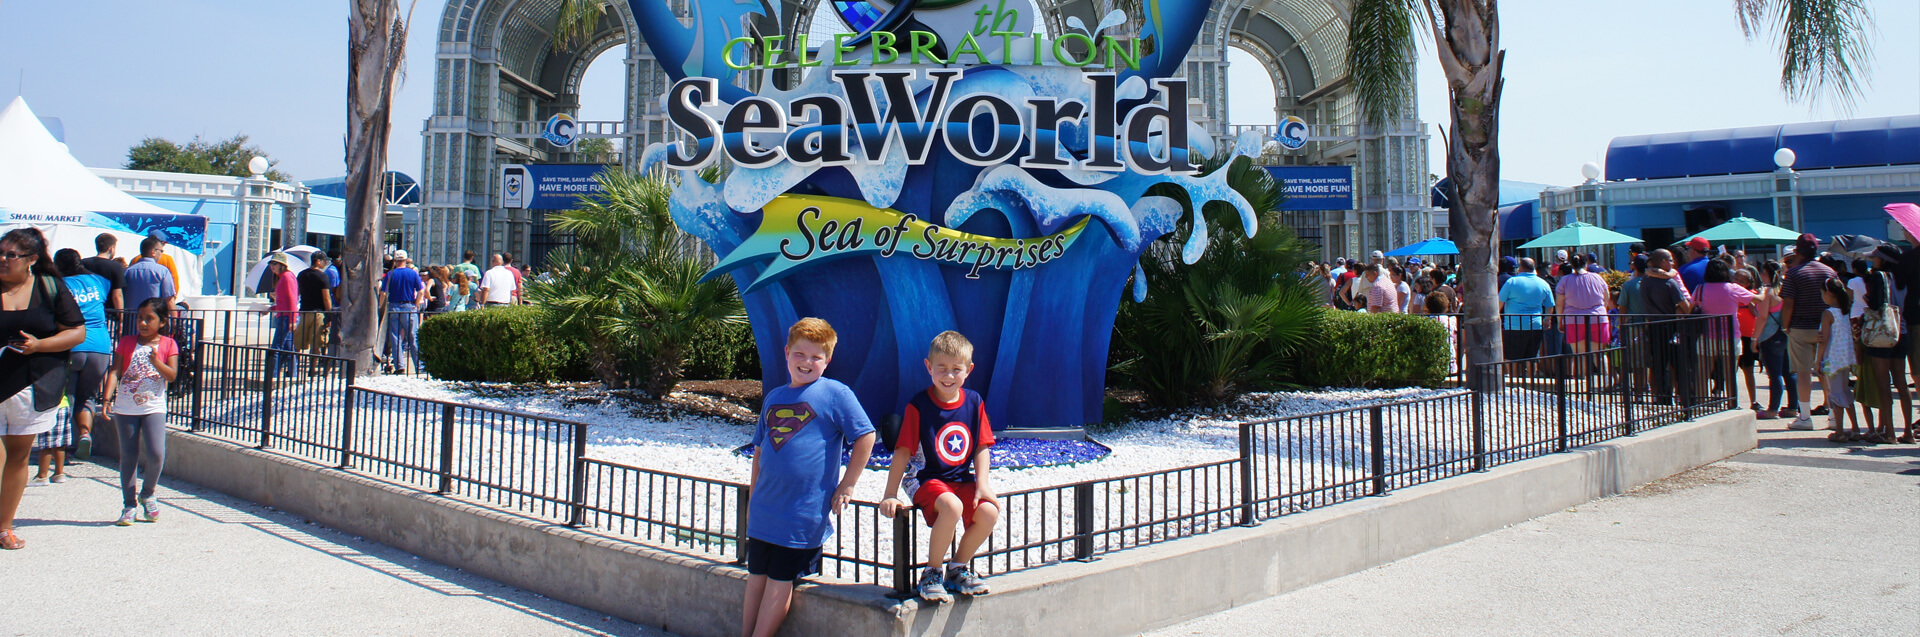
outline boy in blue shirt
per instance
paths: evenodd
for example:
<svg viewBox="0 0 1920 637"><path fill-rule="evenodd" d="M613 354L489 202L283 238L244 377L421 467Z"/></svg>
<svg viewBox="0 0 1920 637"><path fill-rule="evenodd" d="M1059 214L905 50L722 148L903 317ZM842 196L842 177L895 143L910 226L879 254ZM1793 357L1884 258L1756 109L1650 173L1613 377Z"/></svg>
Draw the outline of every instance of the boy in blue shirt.
<svg viewBox="0 0 1920 637"><path fill-rule="evenodd" d="M791 383L768 391L753 440L754 454L745 553L749 575L744 602L743 635L773 636L788 613L795 579L815 572L823 544L833 531L828 513L837 513L849 500L871 453L876 432L851 389L839 381L823 378L838 338L826 320L805 317L791 326L785 355ZM851 440L851 462L842 470L840 454Z"/></svg>
<svg viewBox="0 0 1920 637"><path fill-rule="evenodd" d="M986 595L990 589L968 566L979 548L989 537L999 518L999 505L988 480L989 450L995 441L981 395L963 386L973 368L971 343L956 331L945 331L934 338L925 362L932 381L928 390L915 395L904 408L898 443L893 451L885 497L880 504L881 514L890 517L908 508L896 495L910 463L920 468L906 485L910 500L919 507L930 527L928 567L915 589L921 599L936 604L950 601L949 592L972 596ZM942 563L957 526L965 528L951 562Z"/></svg>

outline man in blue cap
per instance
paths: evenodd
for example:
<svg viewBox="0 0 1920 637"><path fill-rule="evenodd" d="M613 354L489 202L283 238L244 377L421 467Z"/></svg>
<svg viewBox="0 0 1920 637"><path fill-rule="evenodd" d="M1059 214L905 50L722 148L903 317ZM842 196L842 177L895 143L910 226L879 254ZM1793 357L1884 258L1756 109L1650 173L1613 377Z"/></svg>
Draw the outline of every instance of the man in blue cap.
<svg viewBox="0 0 1920 637"><path fill-rule="evenodd" d="M169 242L166 234L160 230L155 229L148 232L148 238L159 242L159 251L156 256L151 257L156 263L166 268L170 273L173 289L179 290L179 280L178 269L173 259L164 252Z"/></svg>
<svg viewBox="0 0 1920 637"><path fill-rule="evenodd" d="M1501 260L1498 269L1498 280L1496 288L1496 295L1502 287L1503 288L1509 279L1514 276L1518 265L1518 260L1512 256L1504 256Z"/></svg>

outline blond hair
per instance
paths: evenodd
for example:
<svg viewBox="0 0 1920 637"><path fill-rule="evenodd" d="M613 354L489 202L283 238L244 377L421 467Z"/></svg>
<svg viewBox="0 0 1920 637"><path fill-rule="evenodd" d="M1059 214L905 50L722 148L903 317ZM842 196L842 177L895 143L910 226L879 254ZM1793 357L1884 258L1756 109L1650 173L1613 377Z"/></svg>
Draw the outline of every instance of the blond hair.
<svg viewBox="0 0 1920 637"><path fill-rule="evenodd" d="M936 335L929 346L928 358L938 355L947 355L969 363L972 362L973 347L969 340L956 331L949 330Z"/></svg>
<svg viewBox="0 0 1920 637"><path fill-rule="evenodd" d="M830 358L837 343L837 334L829 323L822 319L811 317L799 319L789 330L787 348L791 349L796 342L803 339L820 345L824 354Z"/></svg>

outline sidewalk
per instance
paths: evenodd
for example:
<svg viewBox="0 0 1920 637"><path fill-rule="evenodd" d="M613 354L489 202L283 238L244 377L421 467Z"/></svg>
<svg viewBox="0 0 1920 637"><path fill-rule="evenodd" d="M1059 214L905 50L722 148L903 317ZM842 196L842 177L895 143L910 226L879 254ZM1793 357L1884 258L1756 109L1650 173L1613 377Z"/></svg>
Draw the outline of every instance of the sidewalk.
<svg viewBox="0 0 1920 637"><path fill-rule="evenodd" d="M67 483L27 489L16 525L28 547L19 551L0 551L0 582L7 590L0 616L0 635L148 634L163 635L285 634L290 635L550 635L569 634L658 636L666 634L519 590L312 524L298 517L163 478L161 522L113 527L121 507L116 470L86 461L72 466Z"/></svg>
<svg viewBox="0 0 1920 637"><path fill-rule="evenodd" d="M1622 496L1597 501L1353 575L1160 630L1155 635L1299 634L1318 635L1644 634L1838 634L1909 635L1920 633L1920 445L1840 447L1824 440L1825 432L1785 432L1786 420L1762 421L1760 449L1658 482Z"/></svg>

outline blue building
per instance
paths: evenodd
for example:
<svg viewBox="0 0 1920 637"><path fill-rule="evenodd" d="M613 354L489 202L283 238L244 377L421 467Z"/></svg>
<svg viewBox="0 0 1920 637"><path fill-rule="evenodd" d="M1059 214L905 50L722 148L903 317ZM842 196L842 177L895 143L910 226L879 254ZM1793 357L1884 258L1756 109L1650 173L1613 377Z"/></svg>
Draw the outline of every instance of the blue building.
<svg viewBox="0 0 1920 637"><path fill-rule="evenodd" d="M1540 197L1541 232L1550 231L1572 221L1582 221L1643 238L1648 247L1665 247L1731 218L1743 216L1818 236L1824 241L1835 235L1856 234L1897 241L1904 237L1881 207L1892 202L1920 202L1920 115L1619 137L1610 142L1602 181L1598 176L1572 188L1546 190ZM1616 259L1625 259L1626 245L1615 250Z"/></svg>

